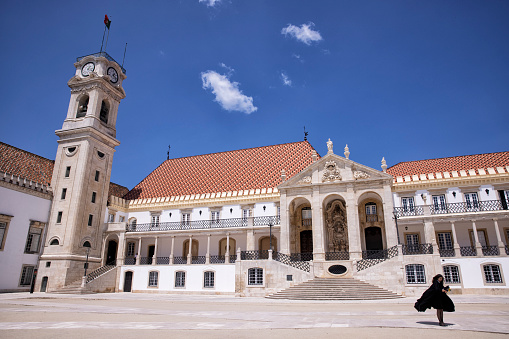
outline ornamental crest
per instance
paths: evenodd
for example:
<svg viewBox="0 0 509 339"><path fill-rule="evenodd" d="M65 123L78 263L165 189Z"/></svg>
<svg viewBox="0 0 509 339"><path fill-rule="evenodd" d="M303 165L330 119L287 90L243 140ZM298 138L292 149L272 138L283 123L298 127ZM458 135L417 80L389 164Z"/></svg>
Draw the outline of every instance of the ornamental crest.
<svg viewBox="0 0 509 339"><path fill-rule="evenodd" d="M370 175L363 171L354 171L353 175L355 179L365 179L370 178Z"/></svg>
<svg viewBox="0 0 509 339"><path fill-rule="evenodd" d="M303 177L300 181L299 179L298 184L307 184L311 183L311 176L307 176Z"/></svg>
<svg viewBox="0 0 509 339"><path fill-rule="evenodd" d="M342 180L339 169L338 170L337 165L334 161L330 160L332 161L327 161L325 166L323 175L322 176L322 182L328 182Z"/></svg>

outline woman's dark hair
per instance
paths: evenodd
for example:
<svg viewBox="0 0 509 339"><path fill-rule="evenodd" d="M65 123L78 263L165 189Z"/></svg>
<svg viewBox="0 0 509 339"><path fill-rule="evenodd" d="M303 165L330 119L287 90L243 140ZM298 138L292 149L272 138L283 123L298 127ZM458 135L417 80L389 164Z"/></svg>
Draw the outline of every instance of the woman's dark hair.
<svg viewBox="0 0 509 339"><path fill-rule="evenodd" d="M438 278L442 277L443 280L443 276L440 274L438 274L433 277L433 281L438 281Z"/></svg>

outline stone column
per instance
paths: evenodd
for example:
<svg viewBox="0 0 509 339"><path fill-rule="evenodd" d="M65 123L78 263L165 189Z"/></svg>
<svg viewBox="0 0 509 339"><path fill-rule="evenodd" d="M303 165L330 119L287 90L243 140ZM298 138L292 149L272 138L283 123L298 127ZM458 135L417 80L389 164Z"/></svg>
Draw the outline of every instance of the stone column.
<svg viewBox="0 0 509 339"><path fill-rule="evenodd" d="M140 236L139 240L138 249L136 259L136 265L140 265L141 253L142 243L142 239Z"/></svg>
<svg viewBox="0 0 509 339"><path fill-rule="evenodd" d="M247 230L246 241L247 241L246 248L247 251L254 251L255 249L255 240L254 231L253 229L249 229Z"/></svg>
<svg viewBox="0 0 509 339"><path fill-rule="evenodd" d="M456 233L454 220L449 223L451 224L451 228L453 240L454 252L455 257L461 257L461 253L460 246L457 239L458 239Z"/></svg>
<svg viewBox="0 0 509 339"><path fill-rule="evenodd" d="M477 256L484 256L482 250L482 246L479 241L476 224L474 220L472 220L473 233L475 242L474 241L474 245L475 247L477 252Z"/></svg>
<svg viewBox="0 0 509 339"><path fill-rule="evenodd" d="M210 264L210 244L211 234L208 234L207 243L207 245L206 260L205 264Z"/></svg>
<svg viewBox="0 0 509 339"><path fill-rule="evenodd" d="M280 251L288 255L290 254L290 223L289 212L287 202L286 191L280 191L280 210L281 214L280 223ZM277 210L277 205L276 208Z"/></svg>
<svg viewBox="0 0 509 339"><path fill-rule="evenodd" d="M171 252L169 260L169 264L172 265L174 262L174 250L175 236L172 236L171 239Z"/></svg>
<svg viewBox="0 0 509 339"><path fill-rule="evenodd" d="M313 260L318 261L325 261L324 239L325 239L322 221L323 217L323 211L319 193L319 187L313 187L311 202L312 216L312 225L313 247Z"/></svg>
<svg viewBox="0 0 509 339"><path fill-rule="evenodd" d="M118 245L117 254L116 266L120 266L124 264L125 254L125 248L126 244L125 233L123 232L118 235L119 239Z"/></svg>
<svg viewBox="0 0 509 339"><path fill-rule="evenodd" d="M505 251L505 246L502 240L498 224L498 220L497 218L493 218L496 235L498 244L499 254L501 256L507 256L507 254Z"/></svg>
<svg viewBox="0 0 509 339"><path fill-rule="evenodd" d="M435 230L434 225L432 220L428 218L424 218L424 226L425 242L431 244L433 248L433 253L439 253L438 249L438 245L436 241Z"/></svg>
<svg viewBox="0 0 509 339"><path fill-rule="evenodd" d="M348 243L350 255L350 260L360 260L362 257L361 234L360 230L360 226L358 218L358 207L353 186L349 185L347 188L346 202L347 222L348 239Z"/></svg>
<svg viewBox="0 0 509 339"><path fill-rule="evenodd" d="M230 263L230 256L229 252L230 244L230 233L226 233L227 237L226 251L225 254L225 262L226 264Z"/></svg>
<svg viewBox="0 0 509 339"><path fill-rule="evenodd" d="M384 195L383 200L384 218L387 246L389 248L398 245L398 231L396 227L396 224L393 218L394 214L393 213L394 209L392 193L391 189L389 184L384 184Z"/></svg>
<svg viewBox="0 0 509 339"><path fill-rule="evenodd" d="M152 258L152 265L157 265L157 260L158 244L158 236L155 237L154 254Z"/></svg>
<svg viewBox="0 0 509 339"><path fill-rule="evenodd" d="M192 264L192 235L190 235L189 242L189 248L187 258L187 263L188 265Z"/></svg>

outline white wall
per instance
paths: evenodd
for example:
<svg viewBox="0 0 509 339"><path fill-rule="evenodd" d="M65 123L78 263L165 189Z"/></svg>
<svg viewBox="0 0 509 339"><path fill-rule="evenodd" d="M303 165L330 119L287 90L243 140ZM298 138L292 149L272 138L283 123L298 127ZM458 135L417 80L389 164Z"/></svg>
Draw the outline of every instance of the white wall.
<svg viewBox="0 0 509 339"><path fill-rule="evenodd" d="M25 254L24 250L31 220L47 223L51 205L51 201L28 194L2 187L0 187L0 213L13 216L7 230L4 249L0 251L0 290L21 290L30 288L26 286L20 287L19 284L23 264L36 266L39 258L39 254ZM44 239L41 239L40 249L42 248ZM45 234L45 229L43 235Z"/></svg>
<svg viewBox="0 0 509 339"><path fill-rule="evenodd" d="M170 265L122 266L119 284L119 290L123 291L124 280L126 271L133 271L132 291L137 292L193 292L216 293L235 293L235 264L220 264L218 265ZM215 271L215 288L203 288L204 271ZM185 288L175 288L175 271L186 271L185 284ZM159 271L159 277L158 287L148 287L149 271Z"/></svg>
<svg viewBox="0 0 509 339"><path fill-rule="evenodd" d="M442 259L442 266L447 265L456 265L460 267L461 283L464 289L471 288L500 288L505 289L509 288L508 282L509 276L509 257L487 257L479 258L464 258ZM483 264L496 264L500 266L504 285L496 284L485 284L483 278L484 273L482 268ZM452 285L450 286L453 288L456 286Z"/></svg>

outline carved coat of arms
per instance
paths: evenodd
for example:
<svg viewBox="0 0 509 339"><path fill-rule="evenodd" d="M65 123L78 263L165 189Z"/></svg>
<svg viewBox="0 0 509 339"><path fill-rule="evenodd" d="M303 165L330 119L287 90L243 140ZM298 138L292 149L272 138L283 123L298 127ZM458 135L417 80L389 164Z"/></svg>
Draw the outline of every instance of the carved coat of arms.
<svg viewBox="0 0 509 339"><path fill-rule="evenodd" d="M327 161L324 170L322 177L322 182L329 182L342 180L342 178L339 170L337 166L336 162L331 160L332 161Z"/></svg>

